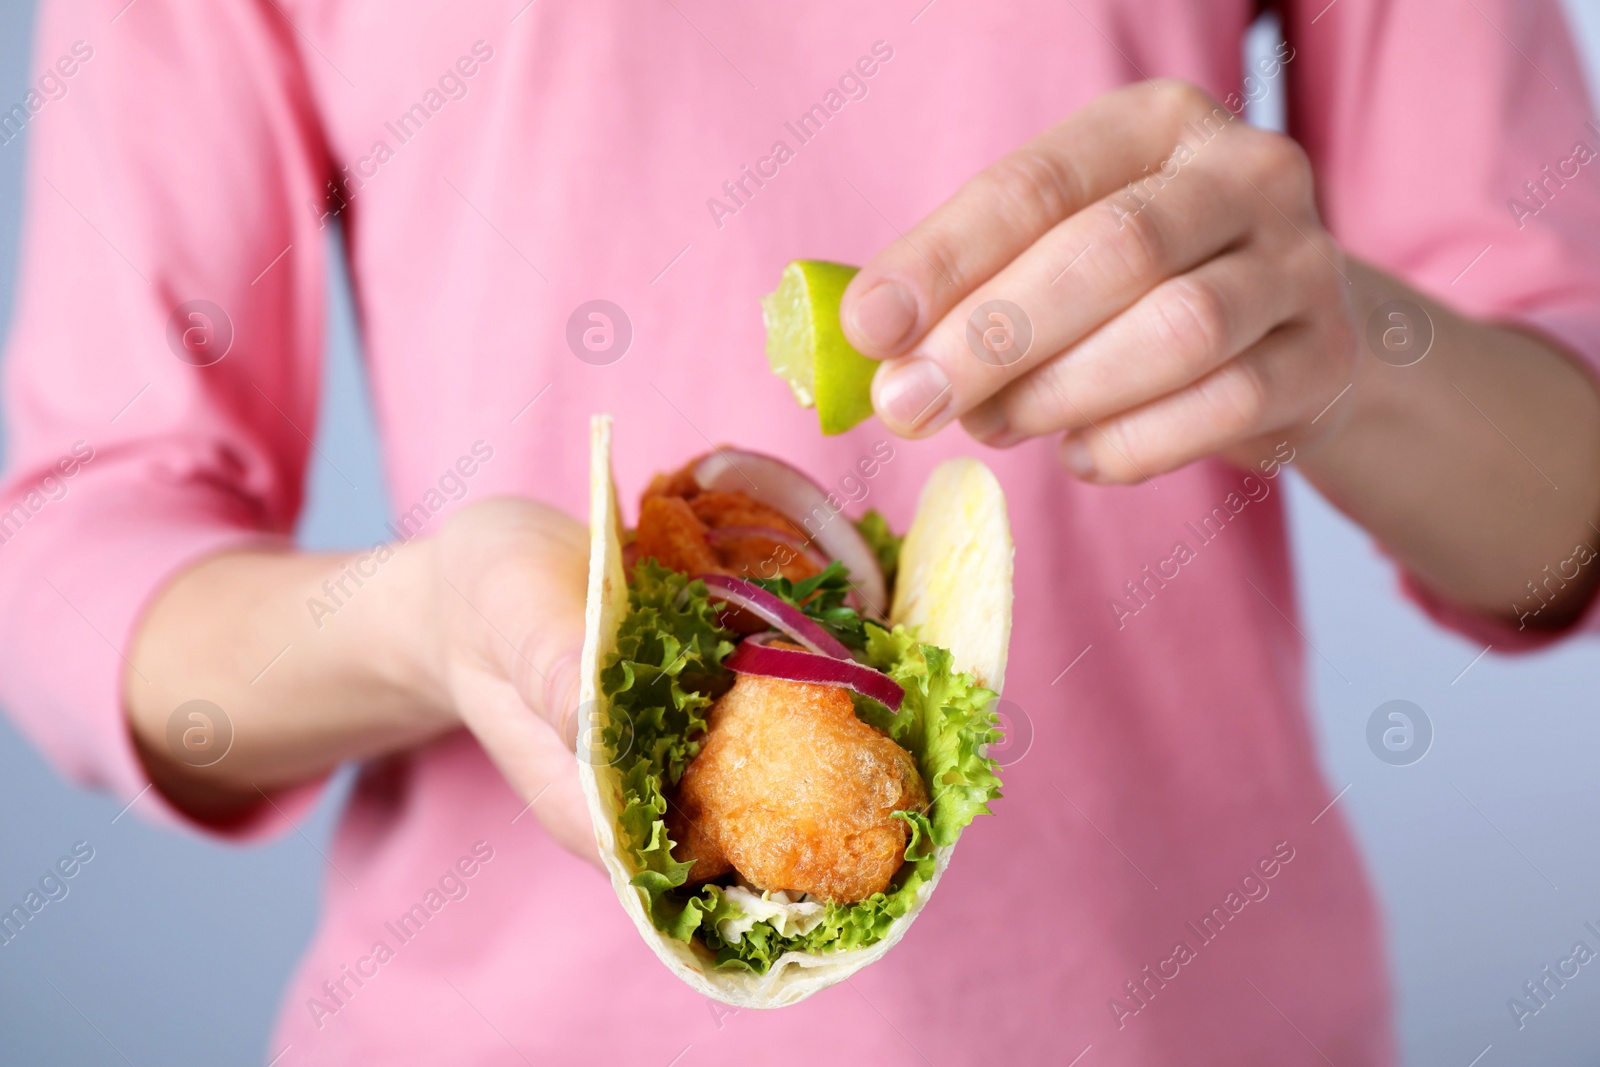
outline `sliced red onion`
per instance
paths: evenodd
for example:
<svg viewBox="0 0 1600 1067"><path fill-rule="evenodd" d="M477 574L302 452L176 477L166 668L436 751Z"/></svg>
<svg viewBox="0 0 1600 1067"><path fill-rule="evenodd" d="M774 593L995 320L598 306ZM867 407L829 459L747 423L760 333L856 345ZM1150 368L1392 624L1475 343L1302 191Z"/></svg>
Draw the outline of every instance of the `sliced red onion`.
<svg viewBox="0 0 1600 1067"><path fill-rule="evenodd" d="M893 712L899 712L904 696L903 688L886 675L852 660L838 659L803 651L768 647L759 636L742 641L722 665L734 672L806 683L840 686L882 703Z"/></svg>
<svg viewBox="0 0 1600 1067"><path fill-rule="evenodd" d="M777 509L807 533L824 553L843 564L867 609L879 617L885 616L888 608L886 586L876 554L849 519L828 502L828 493L803 473L781 460L754 452L720 449L705 456L696 466L693 474L700 488L742 492L761 503Z"/></svg>
<svg viewBox="0 0 1600 1067"><path fill-rule="evenodd" d="M723 600L749 612L782 631L813 652L826 657L847 660L853 659L849 649L801 611L774 594L748 581L732 576L716 574L703 574L696 577L705 582L711 597Z"/></svg>
<svg viewBox="0 0 1600 1067"><path fill-rule="evenodd" d="M805 540L788 531L766 526L734 525L707 529L707 539L714 545L736 538L757 537L773 541L790 549L820 570L826 569L829 561Z"/></svg>

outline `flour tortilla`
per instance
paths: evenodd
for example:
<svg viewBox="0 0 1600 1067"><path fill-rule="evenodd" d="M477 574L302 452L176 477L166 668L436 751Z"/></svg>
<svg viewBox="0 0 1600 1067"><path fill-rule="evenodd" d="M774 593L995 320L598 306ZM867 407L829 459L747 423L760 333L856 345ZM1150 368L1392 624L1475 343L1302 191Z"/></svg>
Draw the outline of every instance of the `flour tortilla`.
<svg viewBox="0 0 1600 1067"><path fill-rule="evenodd" d="M578 748L580 779L594 824L598 849L623 907L643 937L669 969L699 993L736 1007L775 1008L796 1003L878 960L903 937L928 900L949 862L955 846L937 848L935 875L920 888L910 912L894 921L885 938L865 948L821 953L788 952L776 959L765 975L715 970L710 955L660 933L649 920L643 892L629 883L636 870L616 838L617 819L623 807L621 775L599 750L607 708L600 684L600 671L616 648L618 631L628 608L628 592L622 560L622 530L611 466L611 416L599 414L591 420L591 549L582 670ZM936 467L922 493L917 514L904 540L890 621L920 627L920 640L949 649L957 669L972 673L982 686L1001 691L1011 628L1013 589L1013 548L1003 493L990 469L974 459L960 457Z"/></svg>

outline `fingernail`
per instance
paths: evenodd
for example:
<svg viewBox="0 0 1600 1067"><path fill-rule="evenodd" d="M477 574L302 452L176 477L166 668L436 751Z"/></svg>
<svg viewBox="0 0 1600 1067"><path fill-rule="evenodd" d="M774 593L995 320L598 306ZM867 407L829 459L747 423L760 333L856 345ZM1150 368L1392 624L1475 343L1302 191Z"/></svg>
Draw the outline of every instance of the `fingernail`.
<svg viewBox="0 0 1600 1067"><path fill-rule="evenodd" d="M991 447L1002 448L1012 443L1008 420L996 405L984 405L966 414L962 419L963 426L972 438Z"/></svg>
<svg viewBox="0 0 1600 1067"><path fill-rule="evenodd" d="M1063 442L1060 452L1062 462L1073 475L1082 479L1092 479L1097 475L1098 471L1088 448L1080 438L1068 437Z"/></svg>
<svg viewBox="0 0 1600 1067"><path fill-rule="evenodd" d="M869 290L856 302L853 318L856 334L867 346L882 351L891 351L908 336L917 319L917 304L909 292L895 281L881 282Z"/></svg>
<svg viewBox="0 0 1600 1067"><path fill-rule="evenodd" d="M874 405L882 418L901 429L930 432L943 426L946 420L952 394L950 382L940 366L927 358L917 358L898 363L885 364L876 375L874 386Z"/></svg>

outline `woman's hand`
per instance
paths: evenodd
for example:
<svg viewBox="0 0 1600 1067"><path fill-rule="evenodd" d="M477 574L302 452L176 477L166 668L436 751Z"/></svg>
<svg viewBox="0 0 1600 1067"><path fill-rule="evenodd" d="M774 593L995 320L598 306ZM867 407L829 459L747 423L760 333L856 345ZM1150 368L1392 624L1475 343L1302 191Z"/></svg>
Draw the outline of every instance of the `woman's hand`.
<svg viewBox="0 0 1600 1067"><path fill-rule="evenodd" d="M135 637L126 684L128 715L150 777L170 800L202 821L226 823L261 805L272 791L316 778L347 761L378 757L418 745L465 725L556 841L592 863L597 860L591 825L578 785L573 745L583 631L588 547L586 528L563 513L533 501L507 498L480 502L455 512L438 534L365 552L335 555L249 549L208 558L178 576L159 593ZM187 730L189 701L207 700L205 731ZM227 738L217 751L186 747L190 738Z"/></svg>
<svg viewBox="0 0 1600 1067"><path fill-rule="evenodd" d="M861 270L846 293L842 314L847 335L863 353L886 361L873 382L876 412L898 434L923 437L958 417L974 438L997 447L1061 431L1061 461L1080 478L1112 484L1140 481L1218 452L1248 462L1286 438L1303 441L1337 422L1320 416L1353 378L1356 350L1343 256L1318 219L1308 159L1291 139L1250 127L1196 87L1160 80L1109 92L983 172Z"/></svg>
<svg viewBox="0 0 1600 1067"><path fill-rule="evenodd" d="M1214 454L1247 465L1291 442L1306 477L1436 594L1459 605L1540 629L1564 627L1591 601L1600 578L1597 567L1554 582L1545 576L1591 549L1600 525L1600 401L1592 374L1554 345L1533 334L1470 319L1366 264L1345 257L1318 219L1308 158L1292 140L1247 126L1195 87L1165 80L1135 85L1105 95L972 180L854 277L841 309L847 335L863 353L885 360L873 383L876 412L895 432L921 437L958 418L975 439L999 447L1061 431L1061 460L1076 476L1099 483L1138 482ZM1389 322L1423 332L1427 346L1387 354ZM1376 323L1364 351L1354 323ZM1388 314L1390 301L1407 309L1398 321Z"/></svg>
<svg viewBox="0 0 1600 1067"><path fill-rule="evenodd" d="M594 834L578 781L575 746L589 546L587 529L563 513L528 500L505 498L478 503L455 514L438 535L436 548L438 672L451 706L558 844L598 865Z"/></svg>

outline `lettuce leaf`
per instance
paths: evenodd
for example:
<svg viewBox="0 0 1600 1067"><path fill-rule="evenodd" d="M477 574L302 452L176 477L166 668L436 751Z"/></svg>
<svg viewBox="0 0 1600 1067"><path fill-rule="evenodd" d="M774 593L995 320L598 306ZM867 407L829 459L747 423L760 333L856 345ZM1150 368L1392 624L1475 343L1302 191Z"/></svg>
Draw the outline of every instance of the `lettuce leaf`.
<svg viewBox="0 0 1600 1067"><path fill-rule="evenodd" d="M903 538L894 534L885 518L875 509L869 509L854 525L877 556L887 588L892 589L896 575Z"/></svg>
<svg viewBox="0 0 1600 1067"><path fill-rule="evenodd" d="M897 813L911 828L903 865L888 889L855 904L829 904L822 922L807 934L784 937L765 921L758 922L735 943L722 939L716 923L740 913L716 885L685 886L691 864L675 861L665 820L667 787L675 785L699 749L713 697L732 682L721 663L732 650L734 634L720 628L704 584L645 559L634 569L628 613L619 631L618 650L602 670L602 690L611 703L602 741L621 773L625 804L619 818L619 839L638 869L631 882L645 893L652 922L665 935L681 941L697 940L716 955L717 967L764 973L784 952L846 950L871 945L886 936L893 921L909 912L921 887L934 876L935 848L954 844L962 829L1001 795L996 763L982 755L980 747L1000 740L994 694L953 668L949 651L919 641L903 626L888 630L843 606L843 571L836 563L821 575L796 584L778 578L759 583L821 621L878 668L904 686L906 697L899 714L863 697L855 701L859 718L882 729L915 757L931 796L927 811Z"/></svg>
<svg viewBox="0 0 1600 1067"><path fill-rule="evenodd" d="M646 893L649 912L657 928L685 941L698 924L702 910L671 892L684 884L692 864L674 860L664 819L668 805L662 783L675 785L700 748L714 683L727 673L720 664L733 650L732 634L721 628L704 584L647 559L635 566L629 597L629 610L619 629L617 649L601 672L601 688L610 702L601 745L621 774L625 806L619 816L619 838L639 869L631 882Z"/></svg>
<svg viewBox="0 0 1600 1067"><path fill-rule="evenodd" d="M933 846L944 847L954 843L960 831L979 814L992 814L986 802L1001 796L996 762L983 755L983 747L1001 741L994 692L978 685L970 674L955 672L950 651L920 642L902 625L890 631L868 622L867 663L889 675L907 691L900 713L891 716L887 709L864 700L869 709L859 717L883 730L915 756L930 792L929 830Z"/></svg>

